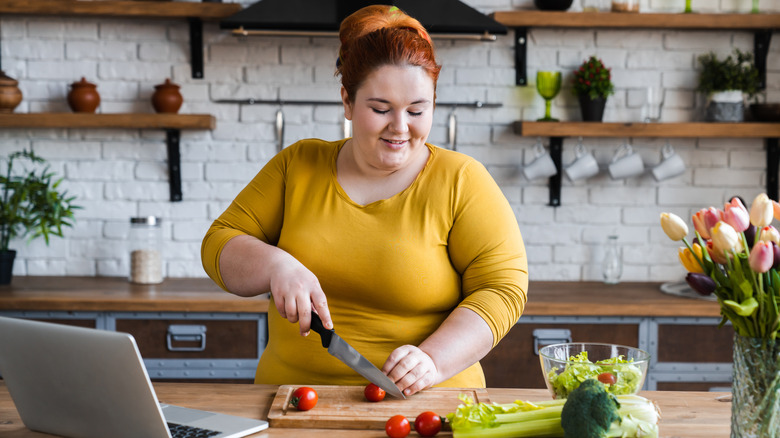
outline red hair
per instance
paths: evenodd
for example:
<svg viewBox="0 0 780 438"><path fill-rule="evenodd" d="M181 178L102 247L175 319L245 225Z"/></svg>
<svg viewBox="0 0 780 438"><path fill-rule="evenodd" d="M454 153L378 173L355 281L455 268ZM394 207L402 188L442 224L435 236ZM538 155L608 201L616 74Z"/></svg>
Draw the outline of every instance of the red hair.
<svg viewBox="0 0 780 438"><path fill-rule="evenodd" d="M341 81L350 99L354 100L357 90L368 76L376 69L385 65L409 65L421 67L433 81L435 93L436 85L441 66L436 63L433 45L429 35L419 22L396 7L381 5L366 6L342 20L339 33L341 44L337 66L336 74L341 76Z"/></svg>

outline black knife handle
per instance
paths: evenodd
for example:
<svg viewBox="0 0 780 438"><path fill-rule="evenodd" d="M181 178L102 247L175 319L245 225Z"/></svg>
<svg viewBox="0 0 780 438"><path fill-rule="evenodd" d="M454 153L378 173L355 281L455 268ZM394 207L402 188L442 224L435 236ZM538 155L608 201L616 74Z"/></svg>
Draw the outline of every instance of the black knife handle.
<svg viewBox="0 0 780 438"><path fill-rule="evenodd" d="M333 329L327 329L324 327L320 318L317 313L311 312L311 329L318 333L321 337L323 347L328 348L331 342L332 336L335 332Z"/></svg>

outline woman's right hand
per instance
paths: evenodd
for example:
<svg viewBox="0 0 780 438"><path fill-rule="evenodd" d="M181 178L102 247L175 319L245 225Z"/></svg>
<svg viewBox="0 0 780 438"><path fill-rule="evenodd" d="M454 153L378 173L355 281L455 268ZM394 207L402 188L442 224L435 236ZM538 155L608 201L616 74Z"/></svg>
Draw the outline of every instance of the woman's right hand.
<svg viewBox="0 0 780 438"><path fill-rule="evenodd" d="M311 322L311 312L315 311L320 317L325 328L330 329L334 328L328 308L327 300L316 276L302 264L289 254L278 259L273 269L271 269L270 288L276 308L282 317L293 323L299 323L301 335L306 337L309 333Z"/></svg>

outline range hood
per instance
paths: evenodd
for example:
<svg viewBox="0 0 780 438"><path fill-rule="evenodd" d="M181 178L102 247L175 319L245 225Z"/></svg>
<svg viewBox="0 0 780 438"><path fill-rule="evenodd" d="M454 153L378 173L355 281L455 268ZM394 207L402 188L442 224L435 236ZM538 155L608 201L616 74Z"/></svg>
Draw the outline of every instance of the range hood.
<svg viewBox="0 0 780 438"><path fill-rule="evenodd" d="M367 0L262 0L225 19L220 22L220 28L232 30L235 36L260 35L281 35L302 36L337 35L341 21L353 12L365 6L375 4L383 4L396 6L422 23L432 37L440 37L494 40L496 34L507 34L507 27L458 0Z"/></svg>

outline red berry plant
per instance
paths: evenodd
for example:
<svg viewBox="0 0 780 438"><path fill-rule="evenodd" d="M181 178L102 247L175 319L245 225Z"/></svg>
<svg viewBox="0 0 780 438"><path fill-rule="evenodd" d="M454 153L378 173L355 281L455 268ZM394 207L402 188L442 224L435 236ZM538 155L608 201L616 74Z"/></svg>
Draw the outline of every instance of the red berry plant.
<svg viewBox="0 0 780 438"><path fill-rule="evenodd" d="M611 69L606 67L601 60L592 56L587 60L575 71L572 83L573 87L572 91L575 96L586 95L592 100L600 98L605 98L614 93L614 85L611 79Z"/></svg>

